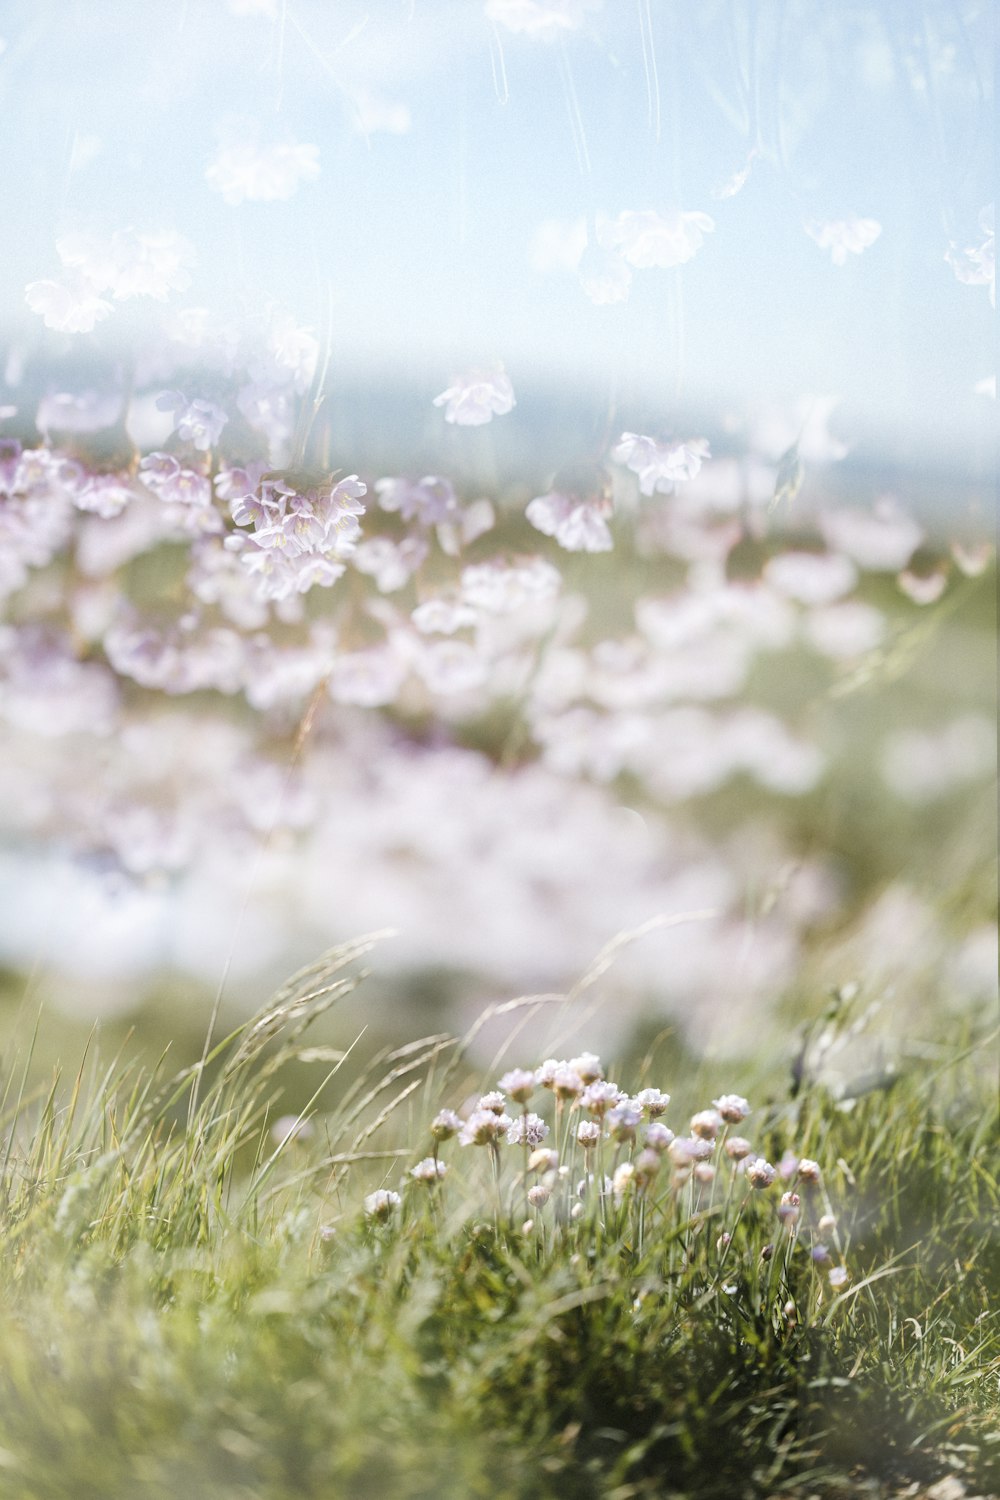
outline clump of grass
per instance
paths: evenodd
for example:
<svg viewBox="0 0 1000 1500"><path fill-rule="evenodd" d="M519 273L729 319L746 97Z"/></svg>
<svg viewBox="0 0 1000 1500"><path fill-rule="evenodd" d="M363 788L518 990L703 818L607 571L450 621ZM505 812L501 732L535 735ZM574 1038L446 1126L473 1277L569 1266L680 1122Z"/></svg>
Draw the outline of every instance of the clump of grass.
<svg viewBox="0 0 1000 1500"><path fill-rule="evenodd" d="M119 1060L28 1098L12 1082L4 1106L0 1217L0 1495L36 1500L160 1497L183 1490L205 1500L399 1496L824 1495L895 1492L954 1471L985 1494L1000 1478L996 1122L971 1054L956 1047L949 1067L906 1073L853 1101L835 1100L799 1061L791 1091L752 1114L754 1145L741 1144L747 1101L723 1093L672 1137L665 1095L654 1088L623 1099L590 1055L506 1072L498 1089L471 1099L461 1045L440 1035L373 1060L348 1090L337 1087L346 1054L306 1045L304 1029L359 980L366 939L300 973L262 1014L236 1029L180 1075ZM296 1118L276 1120L280 1068L300 1056L329 1062L328 1083Z"/></svg>

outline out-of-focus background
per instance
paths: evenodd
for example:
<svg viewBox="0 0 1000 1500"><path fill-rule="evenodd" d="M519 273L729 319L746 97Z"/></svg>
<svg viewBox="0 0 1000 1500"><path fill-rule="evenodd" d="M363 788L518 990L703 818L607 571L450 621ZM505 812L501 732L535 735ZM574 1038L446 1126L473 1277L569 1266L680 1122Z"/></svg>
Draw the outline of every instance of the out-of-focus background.
<svg viewBox="0 0 1000 1500"><path fill-rule="evenodd" d="M926 1018L995 1000L995 764L992 6L976 3L614 3L597 0L227 0L9 0L0 19L0 168L8 202L0 280L1 341L0 956L5 1020L41 1015L42 1060L91 1024L196 1051L213 1004L243 1015L298 963L359 932L391 927L360 1000L331 1025L381 1040L469 1022L487 1004L520 990L565 991L616 934L642 929L575 1008L574 1037L610 1048L669 1026L679 1052L740 1054L775 1045L836 986L859 982L896 1037ZM262 595L240 566L242 499L279 475L304 495L332 472L360 475L368 490L344 577ZM552 494L583 503L590 530L560 534L531 503ZM470 419L455 401L478 378L496 402ZM653 443L660 477L647 480L628 433Z"/></svg>

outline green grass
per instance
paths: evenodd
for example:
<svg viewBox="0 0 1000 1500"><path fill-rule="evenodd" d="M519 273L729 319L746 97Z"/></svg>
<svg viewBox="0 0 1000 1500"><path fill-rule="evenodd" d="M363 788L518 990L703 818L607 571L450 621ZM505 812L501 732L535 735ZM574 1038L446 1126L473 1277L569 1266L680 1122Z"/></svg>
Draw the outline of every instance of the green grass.
<svg viewBox="0 0 1000 1500"><path fill-rule="evenodd" d="M774 1205L779 1190L728 1195L726 1174L699 1192L662 1171L646 1193L588 1205L579 1220L560 1212L570 1192L561 1180L526 1234L521 1151L505 1146L498 1194L487 1148L441 1147L451 1169L438 1190L409 1182L400 1209L383 1225L363 1215L363 1196L377 1186L399 1187L406 1168L430 1150L429 1119L493 1080L473 1079L461 1045L441 1035L348 1072L340 1053L311 1054L304 1030L360 980L361 941L298 975L272 1004L176 1077L166 1065L85 1062L77 1077L26 1097L12 1072L0 1117L0 1496L14 1500L138 1500L187 1494L193 1500L302 1500L306 1497L720 1496L893 1494L956 1470L979 1495L1000 1489L1000 1255L995 1086L987 1043L951 1030L948 1061L910 1070L843 1107L814 1080L809 1046L794 1076L782 1058L776 1096L743 1126L772 1162L788 1147L823 1164L822 1186L803 1194L798 1235L779 1228ZM304 1053L329 1073L310 1139L276 1145L268 1127L284 1069ZM837 1213L833 1252L851 1276L839 1292L810 1257L819 1212ZM717 1239L724 1223L733 1233L724 1258Z"/></svg>

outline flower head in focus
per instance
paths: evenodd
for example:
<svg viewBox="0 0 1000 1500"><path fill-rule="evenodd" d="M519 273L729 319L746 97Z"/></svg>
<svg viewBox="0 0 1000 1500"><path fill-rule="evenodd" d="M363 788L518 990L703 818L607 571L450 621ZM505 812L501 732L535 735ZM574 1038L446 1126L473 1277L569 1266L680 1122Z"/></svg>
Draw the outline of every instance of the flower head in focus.
<svg viewBox="0 0 1000 1500"><path fill-rule="evenodd" d="M491 421L493 417L508 414L516 403L511 383L502 366L498 365L491 369L473 370L455 378L451 386L434 399L434 406L445 406L445 420L456 425L471 426L482 425Z"/></svg>

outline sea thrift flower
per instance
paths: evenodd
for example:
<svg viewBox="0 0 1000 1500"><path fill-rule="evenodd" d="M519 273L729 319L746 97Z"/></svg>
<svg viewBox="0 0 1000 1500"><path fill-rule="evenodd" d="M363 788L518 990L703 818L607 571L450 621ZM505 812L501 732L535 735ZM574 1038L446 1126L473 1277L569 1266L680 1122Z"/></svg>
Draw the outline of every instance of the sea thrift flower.
<svg viewBox="0 0 1000 1500"><path fill-rule="evenodd" d="M113 311L111 304L97 295L86 281L76 280L65 282L50 280L39 280L28 283L25 289L25 299L30 309L41 316L46 327L60 332L89 332Z"/></svg>
<svg viewBox="0 0 1000 1500"><path fill-rule="evenodd" d="M590 1085L603 1078L603 1070L600 1058L595 1054L587 1052L570 1059L568 1066L579 1075L585 1085Z"/></svg>
<svg viewBox="0 0 1000 1500"><path fill-rule="evenodd" d="M800 1199L798 1194L787 1192L782 1195L778 1209L778 1216L782 1223L793 1225L797 1222L800 1212Z"/></svg>
<svg viewBox="0 0 1000 1500"><path fill-rule="evenodd" d="M825 1214L819 1218L817 1226L818 1232L822 1235L829 1235L833 1233L836 1228L836 1220L834 1216L829 1214Z"/></svg>
<svg viewBox="0 0 1000 1500"><path fill-rule="evenodd" d="M612 459L623 464L638 475L640 491L643 495L652 496L655 492L671 494L678 483L694 478L710 454L708 442L703 439L672 443L662 443L648 436L624 432L612 452Z"/></svg>
<svg viewBox="0 0 1000 1500"><path fill-rule="evenodd" d="M692 1134L704 1140L709 1141L715 1140L723 1122L719 1111L712 1109L699 1112L692 1116L690 1123L690 1127Z"/></svg>
<svg viewBox="0 0 1000 1500"><path fill-rule="evenodd" d="M402 1202L399 1194L390 1190L380 1189L366 1196L364 1200L364 1209L366 1216L379 1222L385 1222Z"/></svg>
<svg viewBox="0 0 1000 1500"><path fill-rule="evenodd" d="M450 387L434 399L434 406L445 406L445 421L458 425L482 425L491 421L494 415L507 415L516 403L511 383L502 366L498 365L491 370L472 371L456 378Z"/></svg>
<svg viewBox="0 0 1000 1500"><path fill-rule="evenodd" d="M648 1126L645 1133L645 1145L662 1153L666 1151L675 1138L674 1132L660 1122L655 1122Z"/></svg>
<svg viewBox="0 0 1000 1500"><path fill-rule="evenodd" d="M830 1253L828 1248L825 1244L819 1243L812 1247L810 1254L813 1262L818 1265L822 1265L828 1263L830 1259Z"/></svg>
<svg viewBox="0 0 1000 1500"><path fill-rule="evenodd" d="M583 22L585 12L595 8L600 0L487 0L485 11L489 19L505 26L510 31L545 40L552 40L578 28Z"/></svg>
<svg viewBox="0 0 1000 1500"><path fill-rule="evenodd" d="M599 552L611 550L613 546L612 538L605 519L609 508L606 501L599 499L582 500L576 496L553 491L532 500L526 508L526 518L537 530L552 537L567 551Z"/></svg>
<svg viewBox="0 0 1000 1500"><path fill-rule="evenodd" d="M410 1176L420 1182L429 1184L442 1180L446 1173L447 1167L445 1163L434 1157L427 1157L410 1169Z"/></svg>
<svg viewBox="0 0 1000 1500"><path fill-rule="evenodd" d="M605 237L610 244L618 248L624 259L634 268L671 268L685 263L691 259L703 243L705 233L714 232L714 220L706 213L694 212L623 211L606 229Z"/></svg>
<svg viewBox="0 0 1000 1500"><path fill-rule="evenodd" d="M462 1128L462 1121L455 1111L448 1109L442 1109L435 1117L430 1126L430 1133L435 1140L440 1142L456 1136Z"/></svg>
<svg viewBox="0 0 1000 1500"><path fill-rule="evenodd" d="M961 250L952 241L945 256L959 281L965 284L988 285L991 305L995 307L995 245L994 212L992 203L983 209L979 217L979 226L984 238L979 245Z"/></svg>
<svg viewBox="0 0 1000 1500"><path fill-rule="evenodd" d="M745 1138L733 1135L726 1140L724 1148L728 1156L735 1161L742 1161L752 1153L752 1144Z"/></svg>
<svg viewBox="0 0 1000 1500"><path fill-rule="evenodd" d="M505 1095L498 1090L486 1093L480 1098L476 1107L480 1111L487 1110L499 1115L505 1113Z"/></svg>
<svg viewBox="0 0 1000 1500"><path fill-rule="evenodd" d="M158 396L156 404L158 409L172 413L174 421L173 428L182 440L191 442L199 450L206 451L215 446L228 419L226 413L214 403L196 398L190 402L180 391L167 391Z"/></svg>
<svg viewBox="0 0 1000 1500"><path fill-rule="evenodd" d="M607 1124L610 1134L619 1142L634 1141L637 1127L641 1122L641 1112L627 1101L619 1104L607 1113Z"/></svg>
<svg viewBox="0 0 1000 1500"><path fill-rule="evenodd" d="M804 225L806 232L821 248L830 250L833 263L839 266L846 264L849 253L860 254L877 240L881 233L881 225L874 219L851 218L844 220L821 221L811 220Z"/></svg>
<svg viewBox="0 0 1000 1500"><path fill-rule="evenodd" d="M507 1133L507 1142L512 1145L524 1143L533 1148L537 1147L545 1140L549 1133L549 1127L537 1114L529 1113L515 1119Z"/></svg>
<svg viewBox="0 0 1000 1500"><path fill-rule="evenodd" d="M621 1199L633 1187L636 1169L632 1162L624 1162L618 1166L614 1173L612 1181L612 1190L616 1199Z"/></svg>
<svg viewBox="0 0 1000 1500"><path fill-rule="evenodd" d="M583 1092L584 1086L579 1074L567 1064L557 1069L553 1076L551 1086L557 1098L564 1101L577 1098Z"/></svg>
<svg viewBox="0 0 1000 1500"><path fill-rule="evenodd" d="M551 1187L544 1182L533 1185L527 1192L527 1198L530 1205L534 1208L538 1208L544 1206L551 1196Z"/></svg>
<svg viewBox="0 0 1000 1500"><path fill-rule="evenodd" d="M250 141L238 141L221 147L205 171L205 179L211 188L221 194L225 202L235 206L245 201L279 201L291 199L301 183L313 180L320 175L319 148L313 144L275 144L262 146Z"/></svg>
<svg viewBox="0 0 1000 1500"><path fill-rule="evenodd" d="M747 1162L746 1177L751 1186L756 1189L764 1189L772 1185L777 1175L776 1169L763 1158L758 1157Z"/></svg>
<svg viewBox="0 0 1000 1500"><path fill-rule="evenodd" d="M810 1159L802 1158L797 1162L797 1171L800 1181L808 1185L815 1185L820 1181L821 1171L818 1163Z"/></svg>
<svg viewBox="0 0 1000 1500"><path fill-rule="evenodd" d="M699 1182L704 1183L712 1181L716 1174L714 1165L710 1162L698 1162L694 1168L694 1176Z"/></svg>
<svg viewBox="0 0 1000 1500"><path fill-rule="evenodd" d="M636 1185L641 1189L645 1188L653 1181L661 1166L660 1154L654 1149L644 1149L636 1156L634 1164L634 1174Z"/></svg>
<svg viewBox="0 0 1000 1500"><path fill-rule="evenodd" d="M713 1105L720 1115L722 1120L728 1123L741 1123L751 1112L747 1099L734 1094L725 1094L713 1101Z"/></svg>
<svg viewBox="0 0 1000 1500"><path fill-rule="evenodd" d="M579 1144L586 1150L592 1149L601 1140L601 1126L595 1121L584 1121L578 1126L576 1138Z"/></svg>
<svg viewBox="0 0 1000 1500"><path fill-rule="evenodd" d="M527 1103L533 1095L536 1085L535 1074L531 1071L520 1069L514 1069L505 1074L499 1081L498 1088L516 1102L521 1103Z"/></svg>
<svg viewBox="0 0 1000 1500"><path fill-rule="evenodd" d="M670 1101L670 1095L656 1088L647 1088L642 1090L636 1095L635 1102L651 1119L656 1119L666 1111Z"/></svg>
<svg viewBox="0 0 1000 1500"><path fill-rule="evenodd" d="M556 1151L550 1148L540 1148L533 1151L529 1157L528 1166L530 1171L545 1172L555 1171L558 1166L558 1155Z"/></svg>
<svg viewBox="0 0 1000 1500"><path fill-rule="evenodd" d="M846 1285L849 1280L849 1273L845 1267L841 1266L831 1268L828 1272L828 1279L831 1287L836 1290Z"/></svg>
<svg viewBox="0 0 1000 1500"><path fill-rule="evenodd" d="M584 1088L580 1098L581 1107L600 1119L611 1109L617 1106L626 1096L619 1086L609 1081L597 1080L590 1083Z"/></svg>
<svg viewBox="0 0 1000 1500"><path fill-rule="evenodd" d="M502 1112L498 1113L488 1108L475 1110L465 1123L459 1136L460 1145L495 1145L506 1135L513 1123L512 1119Z"/></svg>

